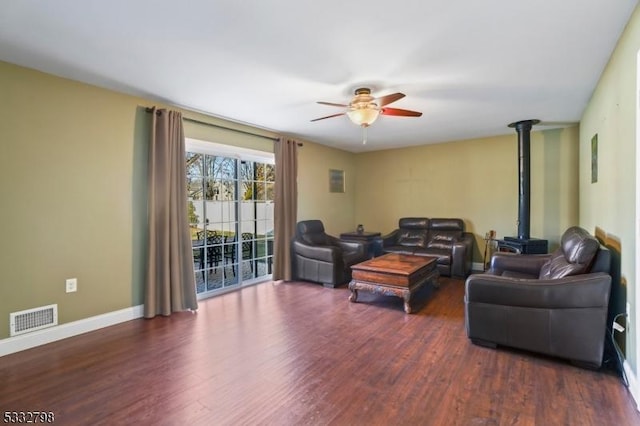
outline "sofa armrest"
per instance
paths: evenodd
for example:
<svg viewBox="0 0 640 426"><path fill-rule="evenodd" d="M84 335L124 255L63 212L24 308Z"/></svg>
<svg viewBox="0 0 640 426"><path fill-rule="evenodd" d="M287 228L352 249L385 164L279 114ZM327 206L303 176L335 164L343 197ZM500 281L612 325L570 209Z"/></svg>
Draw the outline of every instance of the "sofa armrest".
<svg viewBox="0 0 640 426"><path fill-rule="evenodd" d="M519 254L504 252L498 252L493 254L490 264L489 274L501 275L503 271L510 271L517 272L537 277L543 264L552 256L549 254Z"/></svg>
<svg viewBox="0 0 640 426"><path fill-rule="evenodd" d="M363 242L352 241L338 240L337 243L344 251L349 253L356 254L360 257L365 258L367 250L367 244Z"/></svg>
<svg viewBox="0 0 640 426"><path fill-rule="evenodd" d="M399 229L396 229L390 233L381 237L382 239L382 246L384 247L396 245L397 237L398 237Z"/></svg>
<svg viewBox="0 0 640 426"><path fill-rule="evenodd" d="M591 273L546 280L513 278L484 274L470 275L465 284L465 302L469 303L551 309L607 307L609 298L611 283L611 276L604 273Z"/></svg>
<svg viewBox="0 0 640 426"><path fill-rule="evenodd" d="M472 261L474 238L472 233L464 232L461 237L454 241L452 245L451 275L455 277L466 278L471 273L472 265Z"/></svg>
<svg viewBox="0 0 640 426"><path fill-rule="evenodd" d="M293 253L311 259L332 263L336 263L341 257L341 248L334 246L329 246L309 245L294 239L293 246Z"/></svg>

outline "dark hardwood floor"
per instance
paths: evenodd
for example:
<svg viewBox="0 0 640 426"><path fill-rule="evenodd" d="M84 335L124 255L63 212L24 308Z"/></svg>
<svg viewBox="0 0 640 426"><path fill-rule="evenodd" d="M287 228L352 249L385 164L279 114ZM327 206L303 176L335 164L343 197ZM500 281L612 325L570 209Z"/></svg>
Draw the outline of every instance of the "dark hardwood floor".
<svg viewBox="0 0 640 426"><path fill-rule="evenodd" d="M620 378L610 372L585 370L560 360L505 348L491 349L471 345L464 332L462 281L442 279L440 289L423 288L412 301L416 314L404 314L402 299L361 293L358 303L349 303L347 288L329 289L310 283L265 283L201 302L198 314L182 313L150 320L140 319L0 358L0 410L5 411L52 411L57 425L129 424L178 425L504 425L640 425L635 404Z"/></svg>

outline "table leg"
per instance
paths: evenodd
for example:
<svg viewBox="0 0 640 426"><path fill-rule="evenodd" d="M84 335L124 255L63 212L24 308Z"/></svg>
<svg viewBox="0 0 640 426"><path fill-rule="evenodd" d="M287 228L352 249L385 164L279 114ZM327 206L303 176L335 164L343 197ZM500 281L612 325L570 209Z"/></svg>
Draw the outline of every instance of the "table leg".
<svg viewBox="0 0 640 426"><path fill-rule="evenodd" d="M356 302L357 300L358 292L356 288L355 287L355 283L351 282L350 281L349 288L351 292L351 293L349 297L349 301L352 302Z"/></svg>
<svg viewBox="0 0 640 426"><path fill-rule="evenodd" d="M440 275L436 275L432 280L432 285L434 288L438 288L440 287L439 276Z"/></svg>
<svg viewBox="0 0 640 426"><path fill-rule="evenodd" d="M411 312L410 300L411 296L411 292L410 291L406 291L403 293L404 305L404 311L408 314L412 313Z"/></svg>

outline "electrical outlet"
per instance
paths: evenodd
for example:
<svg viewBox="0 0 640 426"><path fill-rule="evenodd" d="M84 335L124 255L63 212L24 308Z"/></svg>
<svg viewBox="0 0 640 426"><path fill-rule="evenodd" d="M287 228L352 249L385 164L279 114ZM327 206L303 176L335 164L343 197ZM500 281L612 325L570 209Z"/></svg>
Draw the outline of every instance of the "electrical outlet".
<svg viewBox="0 0 640 426"><path fill-rule="evenodd" d="M77 290L77 278L69 278L71 279L66 279L66 293L76 292Z"/></svg>

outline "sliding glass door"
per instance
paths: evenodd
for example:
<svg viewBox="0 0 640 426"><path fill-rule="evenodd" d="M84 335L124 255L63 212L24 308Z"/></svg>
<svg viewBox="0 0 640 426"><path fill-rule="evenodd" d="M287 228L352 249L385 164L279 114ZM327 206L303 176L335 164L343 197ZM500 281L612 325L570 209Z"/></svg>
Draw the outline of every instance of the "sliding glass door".
<svg viewBox="0 0 640 426"><path fill-rule="evenodd" d="M273 238L273 193L275 169L273 164L252 159L243 159L241 154L226 153L219 155L195 150L187 144L186 163L189 198L187 207L189 216L197 291L199 295L214 293L231 287L268 279L271 273Z"/></svg>

